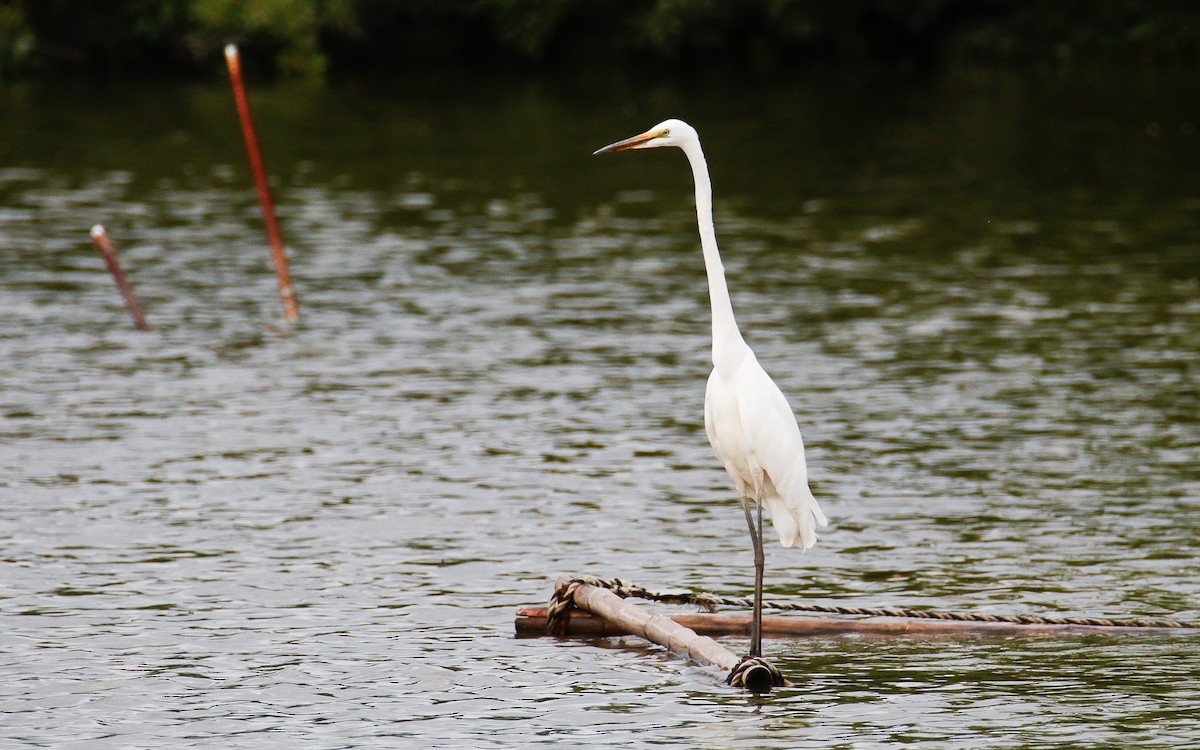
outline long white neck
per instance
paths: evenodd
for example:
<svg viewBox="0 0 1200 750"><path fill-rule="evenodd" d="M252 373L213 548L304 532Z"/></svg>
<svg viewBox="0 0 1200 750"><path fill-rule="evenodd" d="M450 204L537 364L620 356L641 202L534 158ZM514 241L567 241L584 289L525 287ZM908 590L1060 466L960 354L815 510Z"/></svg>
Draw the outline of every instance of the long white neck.
<svg viewBox="0 0 1200 750"><path fill-rule="evenodd" d="M733 312L720 255L718 250L713 219L711 182L706 161L700 144L698 140L686 143L683 148L693 171L698 225L708 282L712 315L713 357L714 364L719 369L727 365L734 366L740 361L742 351L749 351L738 329Z"/></svg>

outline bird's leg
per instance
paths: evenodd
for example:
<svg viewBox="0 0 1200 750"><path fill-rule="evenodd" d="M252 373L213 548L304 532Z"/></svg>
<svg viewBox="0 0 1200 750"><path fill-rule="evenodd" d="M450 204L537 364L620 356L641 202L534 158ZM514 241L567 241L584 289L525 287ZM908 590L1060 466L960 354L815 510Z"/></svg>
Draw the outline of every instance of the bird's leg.
<svg viewBox="0 0 1200 750"><path fill-rule="evenodd" d="M741 496L741 502L751 537L754 554L755 574L754 605L751 624L751 639L749 653L750 657L761 657L762 653L761 635L762 631L762 602L765 559L762 542L762 508L760 503L757 508L757 524L752 516L747 497Z"/></svg>
<svg viewBox="0 0 1200 750"><path fill-rule="evenodd" d="M762 619L765 564L765 555L763 541L763 507L761 503L756 503L757 526L755 558L756 571L755 586L754 629L755 634L753 646L755 650L755 656L762 656Z"/></svg>

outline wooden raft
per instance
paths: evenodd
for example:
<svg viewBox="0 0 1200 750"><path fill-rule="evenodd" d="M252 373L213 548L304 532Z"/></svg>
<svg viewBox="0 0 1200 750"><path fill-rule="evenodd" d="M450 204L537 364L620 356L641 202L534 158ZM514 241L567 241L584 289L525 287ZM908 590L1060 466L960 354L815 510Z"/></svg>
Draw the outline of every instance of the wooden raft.
<svg viewBox="0 0 1200 750"><path fill-rule="evenodd" d="M677 645L672 639L689 640L688 634L749 636L752 616L748 613L698 613L652 614L603 587L564 577L556 581L556 592L574 584L574 609L566 610L559 632L563 635L584 635L601 636L638 635L690 656L696 647L689 644ZM765 615L762 620L763 636L796 637L838 634L901 635L983 634L987 635L1048 634L1153 633L1180 632L1181 627L1138 625L1061 623L1026 623L883 616L857 618ZM517 635L543 635L547 632L549 607L527 606L517 609L515 624ZM1194 628L1197 623L1182 623L1184 628ZM719 666L724 664L710 659L702 659Z"/></svg>
<svg viewBox="0 0 1200 750"><path fill-rule="evenodd" d="M562 577L556 584L556 592L565 592L575 608L563 611L559 624L564 634L572 632L571 623L582 615L594 620L613 624L618 631L642 637L698 662L715 666L728 672L727 683L757 692L769 691L773 686L782 686L790 684L775 668L763 659L742 659L709 637L698 634L667 616L650 612L604 588ZM546 633L549 608L542 608L541 633Z"/></svg>
<svg viewBox="0 0 1200 750"><path fill-rule="evenodd" d="M712 639L709 635L750 635L751 614L680 613L671 615L652 613L609 590L600 579L559 578L553 608L570 601L575 607L563 609L555 626L556 635L610 636L637 635L703 664L713 665L729 672L728 684L760 692L789 683L764 659L741 658ZM1200 627L1200 623L1172 623L1160 620L1161 625L1001 622L885 616L871 616L858 619L800 616L763 616L762 635L782 637L858 634L886 636L932 636L955 634L1014 635L1150 633L1161 635ZM516 610L516 635L539 636L548 634L551 607L529 606Z"/></svg>
<svg viewBox="0 0 1200 750"><path fill-rule="evenodd" d="M916 619L893 617L873 617L861 619L841 619L826 617L763 615L763 636L793 638L810 636L856 634L894 636L966 634L995 635L1096 634L1139 633L1149 634L1178 633L1179 628L1109 626L1062 624L1023 624ZM697 633L712 636L749 636L751 614L676 613L668 615L659 615ZM571 611L564 635L599 636L642 635L638 630L626 627L619 622L584 610ZM516 634L526 636L546 635L547 608L543 606L518 607L515 620Z"/></svg>

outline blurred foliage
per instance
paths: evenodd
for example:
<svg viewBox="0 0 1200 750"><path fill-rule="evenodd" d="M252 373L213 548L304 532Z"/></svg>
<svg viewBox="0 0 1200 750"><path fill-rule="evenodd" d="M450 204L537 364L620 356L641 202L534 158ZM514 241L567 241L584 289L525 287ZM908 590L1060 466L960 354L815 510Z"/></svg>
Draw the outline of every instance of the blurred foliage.
<svg viewBox="0 0 1200 750"><path fill-rule="evenodd" d="M1200 46L1200 4L1192 0L1062 0L1053 3L1018 0L649 0L633 3L614 0L105 0L0 0L0 76L66 69L127 72L133 69L203 71L218 68L222 45L231 40L284 75L321 75L329 65L351 69L414 60L440 64L476 61L545 61L575 66L626 61L678 64L713 58L721 64L740 63L762 72L809 59L832 62L901 61L920 64L963 59L1063 59L1102 56L1119 60L1195 60Z"/></svg>
<svg viewBox="0 0 1200 750"><path fill-rule="evenodd" d="M198 59L232 40L249 49L266 51L280 70L290 74L319 75L325 71L327 61L320 42L322 33L355 31L356 8L352 0L191 0L188 45Z"/></svg>
<svg viewBox="0 0 1200 750"><path fill-rule="evenodd" d="M15 5L0 5L0 73L17 68L23 61L29 57L33 44L33 36L28 27L22 8Z"/></svg>

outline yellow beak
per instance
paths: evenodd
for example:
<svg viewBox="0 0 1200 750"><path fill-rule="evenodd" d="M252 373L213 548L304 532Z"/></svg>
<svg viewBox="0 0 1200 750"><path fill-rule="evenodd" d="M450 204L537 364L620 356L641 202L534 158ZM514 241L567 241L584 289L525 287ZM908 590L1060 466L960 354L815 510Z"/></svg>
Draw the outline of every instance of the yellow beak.
<svg viewBox="0 0 1200 750"><path fill-rule="evenodd" d="M660 135L658 131L651 130L635 136L610 144L595 151L593 155L616 152L639 148L644 144Z"/></svg>

